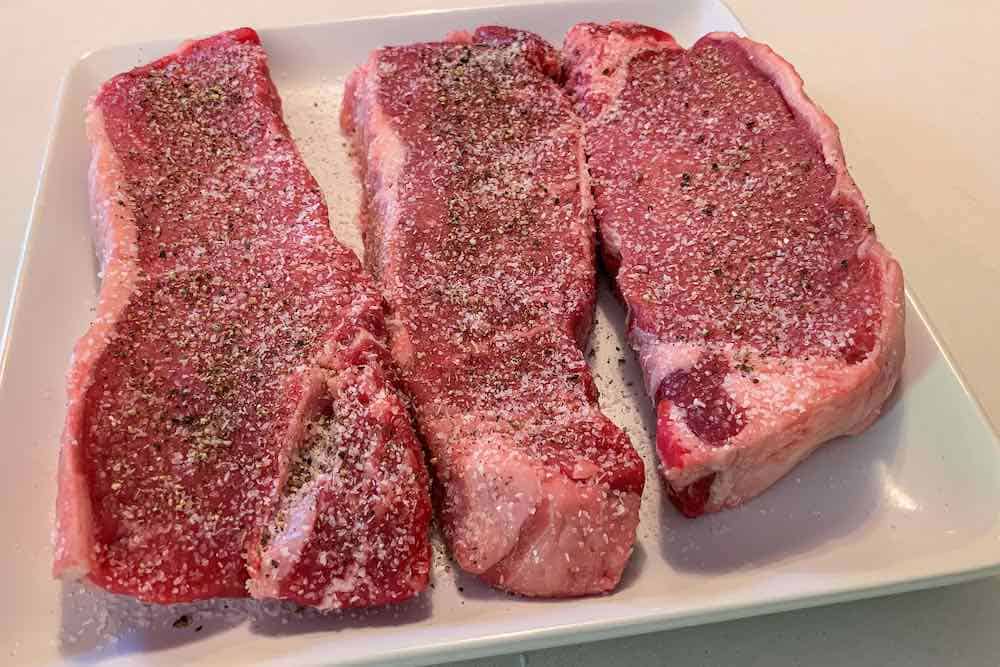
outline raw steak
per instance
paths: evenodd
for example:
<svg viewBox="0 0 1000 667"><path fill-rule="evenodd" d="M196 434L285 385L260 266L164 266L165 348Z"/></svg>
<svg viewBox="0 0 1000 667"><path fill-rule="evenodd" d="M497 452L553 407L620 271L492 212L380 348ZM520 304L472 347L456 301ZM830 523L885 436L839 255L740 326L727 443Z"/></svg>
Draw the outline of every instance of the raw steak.
<svg viewBox="0 0 1000 667"><path fill-rule="evenodd" d="M899 266L876 239L862 196L847 171L835 124L809 100L794 69L767 47L731 34L709 34L685 51L666 33L632 23L579 24L566 37L567 84L586 123L586 142L604 259L628 308L630 342L638 354L657 413L657 446L674 503L689 517L734 506L762 492L825 440L862 431L875 419L898 378L903 357L903 280Z"/></svg>
<svg viewBox="0 0 1000 667"><path fill-rule="evenodd" d="M390 313L387 323L394 357L434 464L444 532L458 564L495 586L528 596L570 596L610 590L617 584L632 549L644 477L643 465L625 435L598 410L594 385L581 350L591 326L595 296L594 236L581 142L581 126L555 80L560 68L556 52L534 34L493 27L452 36L447 42L385 48L375 52L349 81L342 120L360 155L366 194L362 221L368 266L380 281Z"/></svg>
<svg viewBox="0 0 1000 667"><path fill-rule="evenodd" d="M321 608L371 605L404 600L424 588L428 579L430 502L425 467L405 409L386 378L380 300L352 253L334 241L322 195L292 143L256 32L243 29L188 43L166 58L111 79L90 104L87 127L93 150L91 192L103 281L95 321L76 347L69 377L69 406L61 450L54 572L58 576L85 579L110 591L164 604L223 595L285 598Z"/></svg>

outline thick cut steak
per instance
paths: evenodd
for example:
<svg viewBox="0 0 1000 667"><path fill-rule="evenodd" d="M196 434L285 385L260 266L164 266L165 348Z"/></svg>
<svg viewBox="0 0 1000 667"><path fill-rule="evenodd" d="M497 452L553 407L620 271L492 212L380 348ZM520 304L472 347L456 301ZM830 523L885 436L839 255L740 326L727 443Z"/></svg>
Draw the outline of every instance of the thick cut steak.
<svg viewBox="0 0 1000 667"><path fill-rule="evenodd" d="M93 150L91 192L103 281L94 323L76 346L69 376L69 406L61 450L54 572L60 577L81 577L111 591L163 603L221 596L278 597L321 608L373 605L406 599L424 588L428 579L430 503L426 470L405 409L382 368L389 368L379 298L354 255L333 239L322 195L292 143L257 35L247 28L188 43L166 58L111 79L90 104L87 127Z"/></svg>
<svg viewBox="0 0 1000 667"><path fill-rule="evenodd" d="M875 419L898 378L903 357L903 281L900 268L876 239L862 195L848 174L835 124L809 100L794 69L767 47L731 34L709 34L685 51L666 33L633 23L577 24L566 37L567 84L586 123L586 142L604 259L628 308L630 342L638 354L657 413L657 446L674 503L689 517L734 506L762 492L824 441L863 430Z"/></svg>
<svg viewBox="0 0 1000 667"><path fill-rule="evenodd" d="M362 219L367 263L380 282L390 313L387 320L393 354L434 463L444 533L460 566L498 587L530 596L570 596L610 590L616 585L632 549L644 476L643 465L624 434L598 410L594 385L580 348L590 330L595 297L594 234L581 143L581 124L555 80L560 68L556 52L537 36L504 28L481 28L474 35L458 34L443 42L380 49L351 76L342 121L355 140L364 178L365 204Z"/></svg>

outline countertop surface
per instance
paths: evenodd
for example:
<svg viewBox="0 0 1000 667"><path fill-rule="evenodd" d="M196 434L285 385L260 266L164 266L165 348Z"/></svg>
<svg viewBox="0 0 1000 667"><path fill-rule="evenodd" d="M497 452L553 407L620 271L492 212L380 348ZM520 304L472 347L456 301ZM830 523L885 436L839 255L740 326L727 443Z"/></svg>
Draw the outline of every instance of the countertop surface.
<svg viewBox="0 0 1000 667"><path fill-rule="evenodd" d="M881 238L902 262L908 283L995 425L1000 419L1000 357L995 340L1000 326L1000 165L1000 91L991 80L1000 69L1000 52L995 46L1000 7L997 3L879 2L800 3L789 0L729 0L729 4L754 38L768 43L797 66L812 97L839 123L851 171L865 193ZM625 660L632 666L766 665L770 667L856 665L911 665L917 667L1000 664L1000 634L994 630L1000 614L1000 578L868 601L467 663L474 665L590 666ZM203 34L240 24L263 28L438 8L497 4L495 0L381 0L287 3L257 0L206 2L183 0L120 4L103 0L67 4L10 0L0 3L0 61L8 63L1 73L0 144L3 148L4 195L0 200L0 302L6 309L50 127L59 80L84 52L116 44Z"/></svg>

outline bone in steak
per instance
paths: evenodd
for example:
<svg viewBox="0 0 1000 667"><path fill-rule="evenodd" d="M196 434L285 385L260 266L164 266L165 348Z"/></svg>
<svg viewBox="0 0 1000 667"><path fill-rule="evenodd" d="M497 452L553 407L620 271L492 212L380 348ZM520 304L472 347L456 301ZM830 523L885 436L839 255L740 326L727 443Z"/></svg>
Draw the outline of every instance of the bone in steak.
<svg viewBox="0 0 1000 667"><path fill-rule="evenodd" d="M666 33L634 23L577 24L566 37L567 85L586 124L586 141L604 260L628 309L630 342L638 354L657 413L657 445L673 502L689 517L734 506L762 492L825 440L862 431L874 420L898 378L903 357L903 280L899 266L876 239L862 195L847 172L835 124L807 98L795 69L765 46L731 34L709 34L685 51Z"/></svg>
<svg viewBox="0 0 1000 667"><path fill-rule="evenodd" d="M451 37L449 41L380 49L351 76L342 121L355 140L364 178L365 204L362 220L368 266L380 281L390 313L387 322L395 361L413 402L419 427L433 458L444 532L458 564L495 586L530 596L570 596L610 590L617 584L632 549L644 476L643 465L625 435L599 411L594 384L580 349L591 327L595 297L594 234L581 143L581 124L555 80L559 72L558 53L534 34L493 27Z"/></svg>
<svg viewBox="0 0 1000 667"><path fill-rule="evenodd" d="M403 406L386 377L380 299L354 255L334 240L321 193L292 143L257 35L248 28L187 44L161 60L118 76L104 84L90 105L87 126L92 145L91 194L103 280L95 320L76 347L69 377L69 406L61 450L54 573L65 578L82 577L105 589L161 604L230 595L280 598L322 608L374 605L406 599L424 588L428 579L430 501L422 455Z"/></svg>

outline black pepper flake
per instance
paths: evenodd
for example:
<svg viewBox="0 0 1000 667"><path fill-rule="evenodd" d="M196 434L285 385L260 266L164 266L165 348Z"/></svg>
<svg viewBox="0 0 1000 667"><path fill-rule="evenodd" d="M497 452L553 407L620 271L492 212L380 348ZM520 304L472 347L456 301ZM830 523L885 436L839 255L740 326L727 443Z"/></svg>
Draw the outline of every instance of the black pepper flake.
<svg viewBox="0 0 1000 667"><path fill-rule="evenodd" d="M179 629L188 627L191 623L191 619L189 615L185 614L175 620L172 624L173 627Z"/></svg>
<svg viewBox="0 0 1000 667"><path fill-rule="evenodd" d="M681 186L682 188L690 186L691 181L691 174L684 172L686 173L682 173L680 181L681 181Z"/></svg>
<svg viewBox="0 0 1000 667"><path fill-rule="evenodd" d="M845 270L847 270L849 266L849 262L847 259L843 259L840 263L841 268Z"/></svg>

